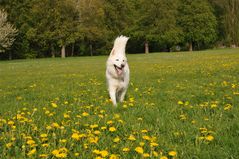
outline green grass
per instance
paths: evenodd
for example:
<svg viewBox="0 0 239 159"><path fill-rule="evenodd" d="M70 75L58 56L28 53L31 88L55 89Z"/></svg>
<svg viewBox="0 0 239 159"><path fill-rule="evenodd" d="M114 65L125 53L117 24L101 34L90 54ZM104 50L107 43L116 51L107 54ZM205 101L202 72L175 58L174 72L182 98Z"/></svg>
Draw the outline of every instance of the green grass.
<svg viewBox="0 0 239 159"><path fill-rule="evenodd" d="M96 57L83 57L60 59L48 59L26 60L4 61L0 62L0 134L0 158L37 158L41 157L52 158L67 156L67 158L90 158L103 157L105 149L109 154L104 158L113 158L112 153L121 158L141 158L146 157L153 158L168 157L166 158L201 159L239 158L239 104L239 49L223 49L189 53L162 53L143 55L127 55L131 72L131 79L126 101L115 109L109 100L105 79L105 68L106 56ZM143 147L144 155L135 151L135 147ZM169 151L177 152L176 157L170 156ZM131 134L137 139L133 141L128 139ZM109 131L110 126L117 129L113 132ZM59 153L59 148L67 148L63 152ZM122 148L129 148L129 152L123 152ZM117 137L121 139L117 142L112 141ZM150 148L150 143L158 144ZM47 137L40 136L47 133ZM141 132L145 129L149 132ZM81 133L85 137L79 137Z"/></svg>

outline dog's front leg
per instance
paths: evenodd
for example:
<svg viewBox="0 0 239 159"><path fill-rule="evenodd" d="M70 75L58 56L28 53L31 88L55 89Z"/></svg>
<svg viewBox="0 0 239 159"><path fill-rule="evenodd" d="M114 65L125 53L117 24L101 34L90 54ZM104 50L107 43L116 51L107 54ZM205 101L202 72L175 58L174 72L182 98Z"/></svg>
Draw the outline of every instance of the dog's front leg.
<svg viewBox="0 0 239 159"><path fill-rule="evenodd" d="M117 107L116 98L116 88L112 87L110 87L109 90L110 97L115 107L116 105Z"/></svg>
<svg viewBox="0 0 239 159"><path fill-rule="evenodd" d="M127 89L123 89L125 90L122 90L119 96L120 103L121 102L125 101L124 100L124 99Z"/></svg>

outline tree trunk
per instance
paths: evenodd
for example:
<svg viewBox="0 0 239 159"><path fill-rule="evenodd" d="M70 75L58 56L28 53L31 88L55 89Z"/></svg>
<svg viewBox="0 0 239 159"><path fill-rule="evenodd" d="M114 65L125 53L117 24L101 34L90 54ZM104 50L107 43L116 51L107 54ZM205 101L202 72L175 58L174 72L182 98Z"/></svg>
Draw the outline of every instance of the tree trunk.
<svg viewBox="0 0 239 159"><path fill-rule="evenodd" d="M12 60L12 54L13 53L9 52L9 60Z"/></svg>
<svg viewBox="0 0 239 159"><path fill-rule="evenodd" d="M193 47L192 42L189 42L189 51L193 51Z"/></svg>
<svg viewBox="0 0 239 159"><path fill-rule="evenodd" d="M145 54L148 54L149 52L149 46L147 40L145 43Z"/></svg>
<svg viewBox="0 0 239 159"><path fill-rule="evenodd" d="M91 41L90 44L90 55L93 56L93 49Z"/></svg>
<svg viewBox="0 0 239 159"><path fill-rule="evenodd" d="M75 44L73 43L72 45L71 56L74 56L74 48Z"/></svg>
<svg viewBox="0 0 239 159"><path fill-rule="evenodd" d="M63 45L61 49L61 58L65 58L65 45Z"/></svg>
<svg viewBox="0 0 239 159"><path fill-rule="evenodd" d="M55 51L53 46L51 44L51 52L52 58L55 58Z"/></svg>

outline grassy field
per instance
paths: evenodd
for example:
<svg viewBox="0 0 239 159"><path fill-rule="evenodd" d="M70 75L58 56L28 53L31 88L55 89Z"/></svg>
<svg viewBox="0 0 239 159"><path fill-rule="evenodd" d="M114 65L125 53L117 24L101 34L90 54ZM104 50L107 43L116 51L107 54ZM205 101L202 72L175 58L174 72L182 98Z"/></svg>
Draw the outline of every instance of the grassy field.
<svg viewBox="0 0 239 159"><path fill-rule="evenodd" d="M129 55L128 59L131 72L131 81L128 91L126 101L114 108L109 99L106 87L105 76L105 68L106 56L96 57L83 57L60 59L47 59L4 61L0 62L0 148L0 158L80 158L84 159L99 158L122 159L145 158L170 159L174 158L183 159L235 159L239 157L239 49L227 49L188 53L163 53L144 55Z"/></svg>

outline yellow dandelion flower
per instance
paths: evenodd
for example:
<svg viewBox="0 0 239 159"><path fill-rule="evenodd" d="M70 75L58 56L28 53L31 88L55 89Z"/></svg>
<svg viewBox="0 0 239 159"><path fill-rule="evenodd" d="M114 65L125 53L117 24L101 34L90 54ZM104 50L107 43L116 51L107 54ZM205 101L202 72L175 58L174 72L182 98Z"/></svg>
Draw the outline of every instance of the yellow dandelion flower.
<svg viewBox="0 0 239 159"><path fill-rule="evenodd" d="M41 134L40 136L41 138L45 138L49 135L45 134Z"/></svg>
<svg viewBox="0 0 239 159"><path fill-rule="evenodd" d="M126 147L121 150L124 152L129 152L130 150L130 149Z"/></svg>
<svg viewBox="0 0 239 159"><path fill-rule="evenodd" d="M83 112L82 115L83 116L85 117L89 115L89 113L85 112Z"/></svg>
<svg viewBox="0 0 239 159"><path fill-rule="evenodd" d="M109 155L108 151L104 150L102 151L100 151L101 156L104 157L108 156Z"/></svg>
<svg viewBox="0 0 239 159"><path fill-rule="evenodd" d="M150 155L149 153L145 153L144 152L143 157L147 158L151 156Z"/></svg>
<svg viewBox="0 0 239 159"><path fill-rule="evenodd" d="M144 129L140 131L143 133L147 133L149 131L145 129Z"/></svg>
<svg viewBox="0 0 239 159"><path fill-rule="evenodd" d="M79 153L74 153L74 157L75 155L76 157L80 155Z"/></svg>
<svg viewBox="0 0 239 159"><path fill-rule="evenodd" d="M109 130L111 132L115 132L116 130L116 128L114 127L110 127Z"/></svg>
<svg viewBox="0 0 239 159"><path fill-rule="evenodd" d="M111 154L109 158L110 159L118 159L117 155L115 154Z"/></svg>
<svg viewBox="0 0 239 159"><path fill-rule="evenodd" d="M57 108L58 107L56 103L52 102L51 105L53 108Z"/></svg>
<svg viewBox="0 0 239 159"><path fill-rule="evenodd" d="M158 152L154 151L153 152L153 156L158 157L159 156Z"/></svg>
<svg viewBox="0 0 239 159"><path fill-rule="evenodd" d="M165 156L161 156L163 157L160 157L160 159L167 159L169 158Z"/></svg>
<svg viewBox="0 0 239 159"><path fill-rule="evenodd" d="M120 139L121 138L117 137L113 139L113 142L117 143L118 141L119 143Z"/></svg>
<svg viewBox="0 0 239 159"><path fill-rule="evenodd" d="M45 144L40 145L43 147L49 147L49 144L45 143Z"/></svg>
<svg viewBox="0 0 239 159"><path fill-rule="evenodd" d="M99 155L101 152L98 150L96 149L92 151L93 153Z"/></svg>
<svg viewBox="0 0 239 159"><path fill-rule="evenodd" d="M140 142L139 144L140 146L144 146L146 144L144 142Z"/></svg>
<svg viewBox="0 0 239 159"><path fill-rule="evenodd" d="M32 145L36 143L35 142L34 140L28 140L27 143L28 145Z"/></svg>
<svg viewBox="0 0 239 159"><path fill-rule="evenodd" d="M80 138L80 137L78 133L73 133L71 137L74 139L79 140Z"/></svg>
<svg viewBox="0 0 239 159"><path fill-rule="evenodd" d="M8 144L7 142L6 147L9 148L14 144L11 142L9 143Z"/></svg>
<svg viewBox="0 0 239 159"><path fill-rule="evenodd" d="M184 104L183 101L178 101L179 106L180 105L183 105Z"/></svg>
<svg viewBox="0 0 239 159"><path fill-rule="evenodd" d="M36 153L36 148L35 148L31 150L27 153L27 156L31 156Z"/></svg>
<svg viewBox="0 0 239 159"><path fill-rule="evenodd" d="M171 151L167 154L170 154L168 155L173 157L177 155L177 152L175 151Z"/></svg>
<svg viewBox="0 0 239 159"><path fill-rule="evenodd" d="M142 154L143 154L144 151L142 147L136 147L135 150L137 153Z"/></svg>
<svg viewBox="0 0 239 159"><path fill-rule="evenodd" d="M159 145L158 144L154 142L151 142L150 145L151 147L155 147Z"/></svg>
<svg viewBox="0 0 239 159"><path fill-rule="evenodd" d="M128 139L132 141L135 141L137 139L133 136L135 135L130 135Z"/></svg>
<svg viewBox="0 0 239 159"><path fill-rule="evenodd" d="M149 136L145 135L141 137L146 140L150 140L151 138Z"/></svg>
<svg viewBox="0 0 239 159"><path fill-rule="evenodd" d="M209 135L204 138L208 141L210 141L214 140L214 137L212 135Z"/></svg>
<svg viewBox="0 0 239 159"><path fill-rule="evenodd" d="M46 154L41 154L40 153L39 158L48 158L48 155Z"/></svg>

